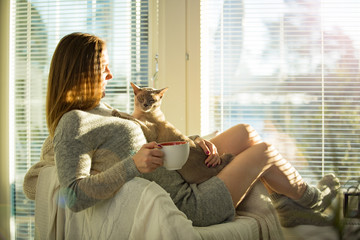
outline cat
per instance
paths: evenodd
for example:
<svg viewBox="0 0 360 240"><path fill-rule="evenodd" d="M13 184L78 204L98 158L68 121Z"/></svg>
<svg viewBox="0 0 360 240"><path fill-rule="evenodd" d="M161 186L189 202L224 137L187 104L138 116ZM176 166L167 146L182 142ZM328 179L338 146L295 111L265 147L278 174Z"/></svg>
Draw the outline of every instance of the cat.
<svg viewBox="0 0 360 240"><path fill-rule="evenodd" d="M134 103L134 110L132 115L120 112L115 109L111 112L113 116L119 117L135 121L140 125L148 142L155 141L159 143L171 141L185 141L189 143L190 149L188 160L180 170L177 170L186 182L198 184L205 181L219 173L233 158L233 154L223 154L221 157L221 164L213 167L206 167L205 160L207 157L202 148L191 139L183 134L169 122L166 120L164 115L160 108L163 97L168 88L159 89L155 89L147 87L140 88L136 84L131 83L135 96Z"/></svg>

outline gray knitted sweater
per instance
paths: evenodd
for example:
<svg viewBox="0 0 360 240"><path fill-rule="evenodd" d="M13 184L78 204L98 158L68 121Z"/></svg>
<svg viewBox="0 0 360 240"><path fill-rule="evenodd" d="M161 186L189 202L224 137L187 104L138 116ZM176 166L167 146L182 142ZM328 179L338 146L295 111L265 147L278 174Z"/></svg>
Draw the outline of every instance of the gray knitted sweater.
<svg viewBox="0 0 360 240"><path fill-rule="evenodd" d="M80 211L94 205L98 202L111 197L121 188L123 184L137 176L156 182L168 192L178 208L185 213L195 226L204 226L222 222L233 218L235 212L230 195L224 184L219 178L215 177L201 184L189 184L182 179L181 175L174 171L169 171L162 167L149 174L141 174L136 167L132 157L146 141L140 127L135 122L111 116L111 109L100 103L99 106L89 111L74 110L64 114L57 126L53 140L55 158L61 190L66 200L67 206L74 211ZM24 182L24 186L30 183Z"/></svg>
<svg viewBox="0 0 360 240"><path fill-rule="evenodd" d="M91 206L101 200L110 198L126 182L140 175L131 156L146 142L143 134L140 128L133 122L111 116L111 110L101 105L89 111L74 110L64 114L59 122L54 135L53 142L58 175L62 193L66 196L66 200L68 207L74 211L79 211ZM89 173L99 173L93 175Z"/></svg>

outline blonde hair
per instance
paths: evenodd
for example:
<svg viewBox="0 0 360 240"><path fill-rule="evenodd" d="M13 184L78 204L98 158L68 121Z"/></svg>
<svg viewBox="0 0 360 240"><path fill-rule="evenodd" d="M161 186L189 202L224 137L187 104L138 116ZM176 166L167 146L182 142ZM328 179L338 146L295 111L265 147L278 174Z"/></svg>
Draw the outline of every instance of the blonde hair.
<svg viewBox="0 0 360 240"><path fill-rule="evenodd" d="M58 44L53 55L49 71L46 104L46 119L49 132L52 138L59 121L64 114L74 109L87 110L91 109L98 105L102 97L101 60L103 51L106 47L105 42L99 38L93 35L84 33L72 33L62 38Z"/></svg>

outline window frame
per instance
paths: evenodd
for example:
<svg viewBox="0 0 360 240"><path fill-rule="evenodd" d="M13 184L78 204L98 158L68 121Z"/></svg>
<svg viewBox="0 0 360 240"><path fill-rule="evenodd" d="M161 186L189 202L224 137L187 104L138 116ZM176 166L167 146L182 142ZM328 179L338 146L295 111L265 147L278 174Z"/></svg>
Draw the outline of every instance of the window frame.
<svg viewBox="0 0 360 240"><path fill-rule="evenodd" d="M155 87L159 88L166 87L170 87L162 103L162 109L168 121L175 125L179 130L188 135L200 134L200 58L200 0L187 0L183 1L171 0L159 0L159 79L155 83Z"/></svg>
<svg viewBox="0 0 360 240"><path fill-rule="evenodd" d="M9 149L11 134L10 135L9 125L11 120L9 112L10 112L9 101L9 90L10 86L9 77L10 72L9 59L10 54L9 50L10 40L9 38L10 34L10 1L0 1L0 17L1 21L0 30L0 52L2 53L0 56L0 79L2 79L0 82L0 137L1 141L0 150L0 167L1 171L0 178L0 231L5 239L12 239L10 233L14 229L10 221L11 217L10 186L11 182L10 163L10 153Z"/></svg>

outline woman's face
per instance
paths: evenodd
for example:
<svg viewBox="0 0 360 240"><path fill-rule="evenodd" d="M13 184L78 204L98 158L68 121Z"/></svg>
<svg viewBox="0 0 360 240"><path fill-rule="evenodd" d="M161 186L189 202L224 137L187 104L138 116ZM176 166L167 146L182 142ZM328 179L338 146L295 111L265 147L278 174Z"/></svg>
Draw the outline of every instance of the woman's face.
<svg viewBox="0 0 360 240"><path fill-rule="evenodd" d="M107 81L113 78L113 76L110 70L109 65L109 59L107 49L105 49L103 50L102 59L102 67L101 71L102 85L102 97L106 96L105 95L105 91L107 83Z"/></svg>

